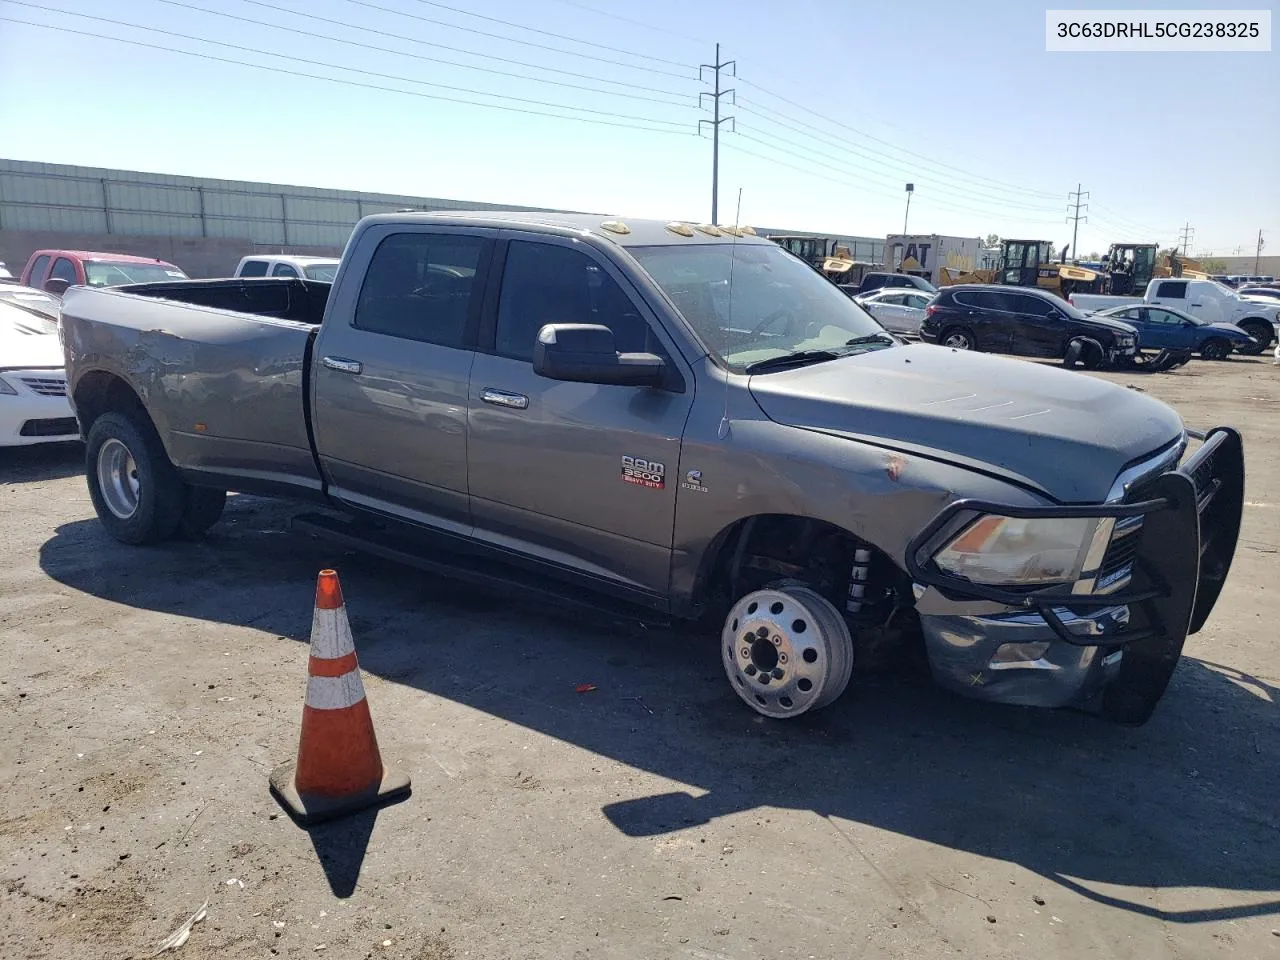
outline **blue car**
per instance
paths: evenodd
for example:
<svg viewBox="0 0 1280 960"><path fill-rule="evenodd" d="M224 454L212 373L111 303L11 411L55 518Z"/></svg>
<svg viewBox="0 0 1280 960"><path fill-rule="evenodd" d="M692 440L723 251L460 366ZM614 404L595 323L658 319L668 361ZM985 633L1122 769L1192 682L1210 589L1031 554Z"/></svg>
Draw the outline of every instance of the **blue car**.
<svg viewBox="0 0 1280 960"><path fill-rule="evenodd" d="M1098 315L1124 321L1137 329L1139 349L1189 349L1205 360L1225 360L1234 349L1256 345L1252 337L1238 326L1224 322L1206 322L1179 310L1161 306L1134 305L1116 307L1102 311Z"/></svg>

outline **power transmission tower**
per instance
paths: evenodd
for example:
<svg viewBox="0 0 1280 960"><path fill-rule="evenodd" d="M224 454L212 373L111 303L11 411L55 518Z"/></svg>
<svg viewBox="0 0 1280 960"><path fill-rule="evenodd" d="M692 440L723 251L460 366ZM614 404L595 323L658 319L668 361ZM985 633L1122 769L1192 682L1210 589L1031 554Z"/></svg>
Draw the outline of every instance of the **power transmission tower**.
<svg viewBox="0 0 1280 960"><path fill-rule="evenodd" d="M1195 229L1187 222L1179 235L1179 242L1182 247L1182 251L1184 258L1186 257L1190 240L1194 237Z"/></svg>
<svg viewBox="0 0 1280 960"><path fill-rule="evenodd" d="M699 120L698 129L700 136L704 123L712 126L713 136L711 224L718 225L718 170L720 126L727 122L733 123L731 130L736 130L735 117L721 115L721 101L724 96L731 96L731 103L736 104L736 96L732 88L724 89L721 84L722 71L732 66L733 70L728 76L736 77L736 61L720 61L720 46L717 42L715 46L715 62L709 65L705 64L699 66L699 79L702 80L705 70L712 70L714 75L712 92L701 92L699 96L700 107L704 97L711 97L713 101L713 120Z"/></svg>
<svg viewBox="0 0 1280 960"><path fill-rule="evenodd" d="M1087 223L1087 216L1081 216L1081 199L1090 197L1088 192L1082 192L1082 185L1078 183L1076 192L1068 194L1069 200L1074 196L1074 216L1066 216L1066 222L1073 222L1073 231L1071 248L1072 256L1078 260L1077 240L1078 226L1082 218ZM1087 211L1087 203L1083 205Z"/></svg>
<svg viewBox="0 0 1280 960"><path fill-rule="evenodd" d="M1261 251L1265 245L1262 234L1263 232L1260 228L1255 251L1255 268L1254 273L1255 275L1259 274L1260 260Z"/></svg>

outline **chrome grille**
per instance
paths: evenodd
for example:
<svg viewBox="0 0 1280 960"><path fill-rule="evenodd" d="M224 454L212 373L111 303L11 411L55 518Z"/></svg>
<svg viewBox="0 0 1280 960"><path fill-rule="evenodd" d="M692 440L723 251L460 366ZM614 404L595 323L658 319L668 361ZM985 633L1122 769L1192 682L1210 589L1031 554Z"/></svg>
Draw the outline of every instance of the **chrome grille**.
<svg viewBox="0 0 1280 960"><path fill-rule="evenodd" d="M48 397L66 397L66 381L64 376L52 375L25 375L18 378L26 386L38 394Z"/></svg>

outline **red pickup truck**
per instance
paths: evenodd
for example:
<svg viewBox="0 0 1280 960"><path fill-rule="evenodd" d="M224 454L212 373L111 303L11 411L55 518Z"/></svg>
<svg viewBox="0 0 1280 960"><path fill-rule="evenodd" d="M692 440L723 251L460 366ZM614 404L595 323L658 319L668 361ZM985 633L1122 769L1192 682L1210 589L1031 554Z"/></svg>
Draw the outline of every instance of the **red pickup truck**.
<svg viewBox="0 0 1280 960"><path fill-rule="evenodd" d="M111 253L48 249L33 251L21 275L21 283L27 286L42 289L59 296L71 285L106 286L189 279L183 270L172 264L158 259Z"/></svg>

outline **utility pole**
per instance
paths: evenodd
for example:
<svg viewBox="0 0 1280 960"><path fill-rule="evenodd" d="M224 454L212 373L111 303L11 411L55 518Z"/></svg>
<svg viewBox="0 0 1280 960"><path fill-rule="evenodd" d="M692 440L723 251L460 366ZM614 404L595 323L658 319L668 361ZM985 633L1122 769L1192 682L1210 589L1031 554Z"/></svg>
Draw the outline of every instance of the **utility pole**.
<svg viewBox="0 0 1280 960"><path fill-rule="evenodd" d="M1261 251L1264 247L1263 232L1260 228L1258 235L1255 253L1255 266L1254 275L1258 275L1260 271L1260 259Z"/></svg>
<svg viewBox="0 0 1280 960"><path fill-rule="evenodd" d="M903 233L904 239L908 236L908 232L907 228L908 224L910 202L914 189L914 183L905 183L906 197L906 206L904 214L904 229Z"/></svg>
<svg viewBox="0 0 1280 960"><path fill-rule="evenodd" d="M721 99L725 96L731 96L731 102L736 104L736 96L732 88L724 89L721 84L722 71L729 67L733 67L733 72L728 76L736 76L736 61L720 61L720 46L717 42L715 46L715 63L705 64L699 66L699 77L701 81L705 70L713 70L714 76L712 92L702 91L699 96L700 108L704 97L711 97L713 101L713 120L699 120L698 128L700 136L703 124L709 124L713 131L711 224L718 225L718 170L720 127L724 122L732 122L736 119L732 116L722 117L721 112ZM736 122L731 129L736 129Z"/></svg>
<svg viewBox="0 0 1280 960"><path fill-rule="evenodd" d="M1066 222L1073 222L1073 231L1071 247L1072 254L1078 262L1077 238L1079 221L1083 219L1087 224L1087 215L1081 216L1081 200L1089 197L1089 192L1082 192L1082 184L1078 183L1076 192L1068 194L1069 200L1074 197L1074 216L1067 215ZM1082 205L1087 211L1088 203Z"/></svg>
<svg viewBox="0 0 1280 960"><path fill-rule="evenodd" d="M1179 241L1182 247L1182 253L1184 258L1186 257L1190 240L1194 237L1194 228L1187 222L1179 235Z"/></svg>

